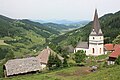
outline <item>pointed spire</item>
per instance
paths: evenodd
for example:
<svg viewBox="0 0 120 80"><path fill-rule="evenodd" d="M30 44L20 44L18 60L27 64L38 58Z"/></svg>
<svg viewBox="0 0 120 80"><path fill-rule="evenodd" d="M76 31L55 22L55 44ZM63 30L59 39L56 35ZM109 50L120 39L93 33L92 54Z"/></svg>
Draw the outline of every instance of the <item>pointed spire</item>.
<svg viewBox="0 0 120 80"><path fill-rule="evenodd" d="M99 29L101 29L98 17L97 9L95 9L95 12L93 24L92 31L96 32L96 35L102 35L102 31ZM100 31L100 32L99 33L99 31Z"/></svg>

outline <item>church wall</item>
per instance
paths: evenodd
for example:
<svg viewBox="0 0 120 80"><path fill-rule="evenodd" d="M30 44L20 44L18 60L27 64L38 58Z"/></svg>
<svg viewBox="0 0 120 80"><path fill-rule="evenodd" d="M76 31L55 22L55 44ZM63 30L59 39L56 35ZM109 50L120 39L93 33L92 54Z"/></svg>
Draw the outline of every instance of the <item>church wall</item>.
<svg viewBox="0 0 120 80"><path fill-rule="evenodd" d="M104 36L90 36L89 39L89 53L87 54L91 55L95 55L96 56L104 54L104 47L103 42L104 44L103 37ZM93 49L94 49L94 50L93 51Z"/></svg>
<svg viewBox="0 0 120 80"><path fill-rule="evenodd" d="M80 50L82 50L86 52L86 55L88 55L89 49L83 48L75 48L74 53L75 53Z"/></svg>

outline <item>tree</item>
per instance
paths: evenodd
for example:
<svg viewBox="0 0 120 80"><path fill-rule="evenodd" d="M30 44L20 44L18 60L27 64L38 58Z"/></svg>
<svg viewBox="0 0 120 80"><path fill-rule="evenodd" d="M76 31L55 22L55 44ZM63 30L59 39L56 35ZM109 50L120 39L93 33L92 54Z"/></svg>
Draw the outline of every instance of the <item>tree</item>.
<svg viewBox="0 0 120 80"><path fill-rule="evenodd" d="M54 64L55 66L55 62L54 55L50 54L49 57L47 67L48 65L49 70L51 70L53 66Z"/></svg>
<svg viewBox="0 0 120 80"><path fill-rule="evenodd" d="M86 56L85 52L82 50L79 51L75 53L75 58L74 59L76 63L80 63L84 61Z"/></svg>
<svg viewBox="0 0 120 80"><path fill-rule="evenodd" d="M113 41L114 44L120 44L120 35L118 35Z"/></svg>
<svg viewBox="0 0 120 80"><path fill-rule="evenodd" d="M14 58L15 56L12 50L10 49L6 56L5 57L6 60L9 60Z"/></svg>
<svg viewBox="0 0 120 80"><path fill-rule="evenodd" d="M117 56L119 57L115 60L115 64L120 65L120 56Z"/></svg>
<svg viewBox="0 0 120 80"><path fill-rule="evenodd" d="M55 60L55 64L56 68L58 68L62 66L62 62L59 58L57 54L56 53Z"/></svg>
<svg viewBox="0 0 120 80"><path fill-rule="evenodd" d="M65 58L64 57L63 66L64 67L68 67L67 59Z"/></svg>

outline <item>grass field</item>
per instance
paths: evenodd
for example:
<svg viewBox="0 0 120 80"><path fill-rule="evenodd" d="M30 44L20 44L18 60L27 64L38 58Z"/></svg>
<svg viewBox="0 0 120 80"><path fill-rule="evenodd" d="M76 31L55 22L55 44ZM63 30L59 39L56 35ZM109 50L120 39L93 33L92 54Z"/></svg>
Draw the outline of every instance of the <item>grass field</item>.
<svg viewBox="0 0 120 80"><path fill-rule="evenodd" d="M85 67L72 67L60 70L54 71L47 73L38 73L34 74L22 75L17 76L8 78L4 78L3 80L120 80L120 75L119 77L120 71L120 66L113 66L115 67L108 68L104 68L101 70L96 71L98 72L90 72L89 69L91 68Z"/></svg>

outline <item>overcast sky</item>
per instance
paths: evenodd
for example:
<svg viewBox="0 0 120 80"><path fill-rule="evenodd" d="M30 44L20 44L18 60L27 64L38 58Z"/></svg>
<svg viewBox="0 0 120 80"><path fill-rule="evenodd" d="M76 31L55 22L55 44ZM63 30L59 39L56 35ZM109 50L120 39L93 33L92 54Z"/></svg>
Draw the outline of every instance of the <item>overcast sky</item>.
<svg viewBox="0 0 120 80"><path fill-rule="evenodd" d="M13 18L21 19L25 18L30 19L40 19L45 20L56 19L61 20L59 19L76 20L92 20L95 8L97 8L98 9L99 17L107 13L112 13L116 12L120 10L120 0L0 0L0 14L3 15Z"/></svg>

